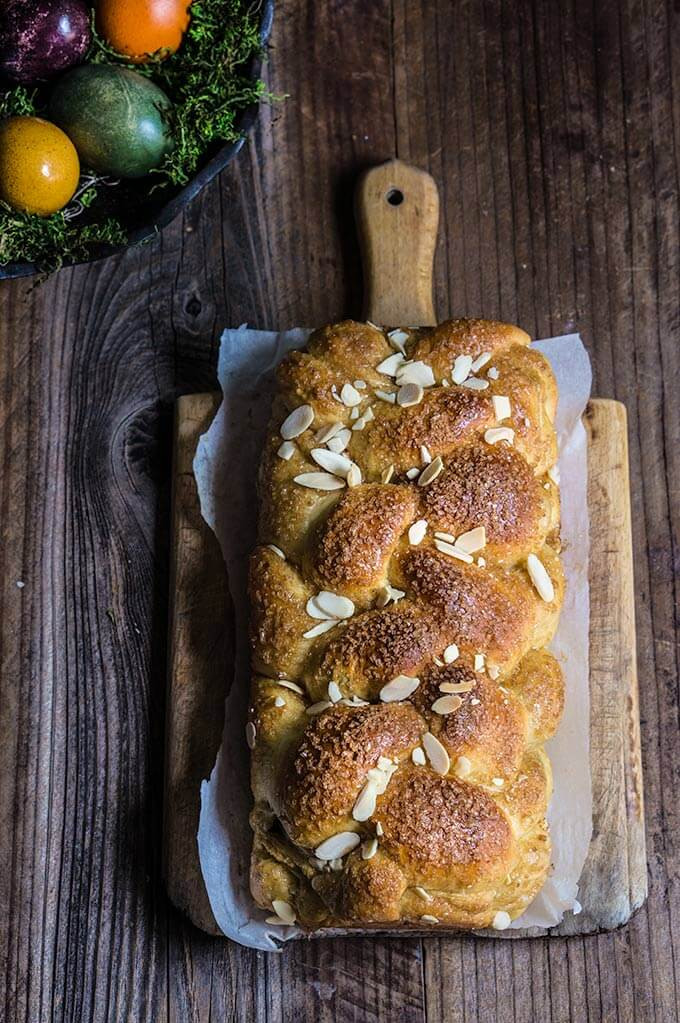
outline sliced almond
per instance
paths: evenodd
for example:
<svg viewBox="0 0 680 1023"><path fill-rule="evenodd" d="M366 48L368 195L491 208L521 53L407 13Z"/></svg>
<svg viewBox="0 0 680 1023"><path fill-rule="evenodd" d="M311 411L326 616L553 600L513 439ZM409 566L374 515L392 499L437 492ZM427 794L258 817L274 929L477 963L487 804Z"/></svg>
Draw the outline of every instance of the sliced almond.
<svg viewBox="0 0 680 1023"><path fill-rule="evenodd" d="M416 384L422 387L428 387L433 386L436 382L432 368L427 364L422 361L416 361L414 362L403 362L398 368L396 374L397 383L401 386L408 384Z"/></svg>
<svg viewBox="0 0 680 1023"><path fill-rule="evenodd" d="M357 696L353 695L350 699L344 698L340 701L344 705L353 707L364 706L368 706L369 702L361 699Z"/></svg>
<svg viewBox="0 0 680 1023"><path fill-rule="evenodd" d="M366 423L371 422L375 418L372 406L370 404L366 409L364 413L363 417Z"/></svg>
<svg viewBox="0 0 680 1023"><path fill-rule="evenodd" d="M389 392L379 389L375 389L373 393L378 398L383 401L394 404L396 400L396 392Z"/></svg>
<svg viewBox="0 0 680 1023"><path fill-rule="evenodd" d="M486 546L486 533L484 525L472 529L458 536L455 542L456 547L470 554L475 553Z"/></svg>
<svg viewBox="0 0 680 1023"><path fill-rule="evenodd" d="M360 837L357 833L348 831L335 834L324 841L315 849L315 855L320 859L324 861L328 861L340 858L353 850L360 842Z"/></svg>
<svg viewBox="0 0 680 1023"><path fill-rule="evenodd" d="M360 414L360 409L356 406L351 408L350 415L350 420L355 421L359 418Z"/></svg>
<svg viewBox="0 0 680 1023"><path fill-rule="evenodd" d="M360 468L356 463L353 463L347 475L346 481L349 488L354 488L362 483L362 476Z"/></svg>
<svg viewBox="0 0 680 1023"><path fill-rule="evenodd" d="M433 901L433 896L428 893L423 887L419 886L414 886L414 891L422 898L427 902Z"/></svg>
<svg viewBox="0 0 680 1023"><path fill-rule="evenodd" d="M253 722L249 721L246 725L245 733L246 737L247 744L250 749L254 749L256 741L256 728Z"/></svg>
<svg viewBox="0 0 680 1023"><path fill-rule="evenodd" d="M410 407L419 404L423 399L424 395L424 391L421 385L417 383L406 383L397 391L396 402L402 407Z"/></svg>
<svg viewBox="0 0 680 1023"><path fill-rule="evenodd" d="M483 352L472 362L471 369L472 372L475 373L489 362L493 354L489 352Z"/></svg>
<svg viewBox="0 0 680 1023"><path fill-rule="evenodd" d="M381 484L388 484L392 478L394 474L394 465L390 465L386 470L384 470L381 476Z"/></svg>
<svg viewBox="0 0 680 1023"><path fill-rule="evenodd" d="M353 431L360 431L364 429L366 425L365 417L360 416L353 425L352 428Z"/></svg>
<svg viewBox="0 0 680 1023"><path fill-rule="evenodd" d="M361 395L357 389L350 383L344 383L340 392L340 399L345 406L351 408L359 405L362 399Z"/></svg>
<svg viewBox="0 0 680 1023"><path fill-rule="evenodd" d="M491 445L501 442L506 442L512 446L514 443L515 432L512 428L506 427L498 427L487 429L484 434L484 438L485 442Z"/></svg>
<svg viewBox="0 0 680 1023"><path fill-rule="evenodd" d="M450 768L450 758L443 744L429 731L423 734L421 741L431 765L434 771L441 775L446 775Z"/></svg>
<svg viewBox="0 0 680 1023"><path fill-rule="evenodd" d="M384 830L382 825L380 821L379 820L376 824L376 834L380 837L382 837L384 833Z"/></svg>
<svg viewBox="0 0 680 1023"><path fill-rule="evenodd" d="M267 548L269 549L279 557L283 560L285 560L285 555L283 551L276 545L272 544L266 544Z"/></svg>
<svg viewBox="0 0 680 1023"><path fill-rule="evenodd" d="M453 557L465 563L472 563L473 559L471 555L454 545L438 539L434 539L434 544L437 550L451 557Z"/></svg>
<svg viewBox="0 0 680 1023"><path fill-rule="evenodd" d="M403 353L395 352L394 354L387 357L376 367L376 371L382 374L392 377L396 377L398 369L405 361Z"/></svg>
<svg viewBox="0 0 680 1023"><path fill-rule="evenodd" d="M370 779L368 779L363 786L354 804L352 812L352 817L359 822L364 822L370 818L375 810L378 792L375 782Z"/></svg>
<svg viewBox="0 0 680 1023"><path fill-rule="evenodd" d="M476 559L477 566L481 567L485 567L486 565L486 560L484 557L480 556Z"/></svg>
<svg viewBox="0 0 680 1023"><path fill-rule="evenodd" d="M474 670L477 672L483 672L485 669L485 655L482 653L475 653L474 658Z"/></svg>
<svg viewBox="0 0 680 1023"><path fill-rule="evenodd" d="M364 841L361 846L361 857L365 860L371 859L376 854L378 847L378 841L376 837L373 837Z"/></svg>
<svg viewBox="0 0 680 1023"><path fill-rule="evenodd" d="M418 478L418 486L425 486L434 480L442 472L444 467L443 462L440 456L437 456L420 474Z"/></svg>
<svg viewBox="0 0 680 1023"><path fill-rule="evenodd" d="M534 554L530 554L527 559L527 569L532 582L540 597L545 601L549 603L553 601L555 596L554 587L551 579L541 560Z"/></svg>
<svg viewBox="0 0 680 1023"><path fill-rule="evenodd" d="M451 378L454 384L460 384L467 379L471 371L473 360L470 355L459 355L454 361L452 369Z"/></svg>
<svg viewBox="0 0 680 1023"><path fill-rule="evenodd" d="M459 648L454 642L446 647L443 653L443 659L445 664L450 664L457 660L459 656Z"/></svg>
<svg viewBox="0 0 680 1023"><path fill-rule="evenodd" d="M492 395L492 401L494 410L494 414L497 421L501 421L511 417L511 405L509 397L502 395Z"/></svg>
<svg viewBox="0 0 680 1023"><path fill-rule="evenodd" d="M334 593L330 591L321 591L313 598L312 598L317 608L321 610L327 619L345 619L351 617L355 612L355 606L352 600L348 598Z"/></svg>
<svg viewBox="0 0 680 1023"><path fill-rule="evenodd" d="M342 698L342 694L339 687L335 681L331 681L328 686L328 699L333 703L339 702Z"/></svg>
<svg viewBox="0 0 680 1023"><path fill-rule="evenodd" d="M426 759L425 754L423 750L420 746L416 746L413 750L411 754L411 759L413 763L420 766L424 766L426 763Z"/></svg>
<svg viewBox="0 0 680 1023"><path fill-rule="evenodd" d="M304 690L300 686L288 679L283 678L279 679L271 680L273 684L276 684L281 686L301 695L304 695Z"/></svg>
<svg viewBox="0 0 680 1023"><path fill-rule="evenodd" d="M503 911L497 911L494 916L491 925L494 930L505 930L510 926L511 918L507 912Z"/></svg>
<svg viewBox="0 0 680 1023"><path fill-rule="evenodd" d="M280 696L276 696L274 700L274 706L278 708L284 707L287 704L284 698Z"/></svg>
<svg viewBox="0 0 680 1023"><path fill-rule="evenodd" d="M487 372L487 376L491 379L495 380L499 378L499 370L495 367L490 367Z"/></svg>
<svg viewBox="0 0 680 1023"><path fill-rule="evenodd" d="M439 919L435 916L429 914L425 914L420 917L421 921L431 924L439 924Z"/></svg>
<svg viewBox="0 0 680 1023"><path fill-rule="evenodd" d="M284 900L274 899L272 902L272 906L275 912L276 916L266 918L266 923L283 926L290 926L296 923L296 916L295 912L290 904Z"/></svg>
<svg viewBox="0 0 680 1023"><path fill-rule="evenodd" d="M308 639L312 639L318 637L337 625L337 620L330 621L322 621L317 625L311 628L304 633L303 634L303 638Z"/></svg>
<svg viewBox="0 0 680 1023"><path fill-rule="evenodd" d="M294 477L294 481L301 486L311 489L323 491L332 491L344 488L346 484L344 480L328 472L307 472Z"/></svg>
<svg viewBox="0 0 680 1023"><path fill-rule="evenodd" d="M472 771L472 765L470 760L464 756L459 756L454 766L454 772L458 778L466 778Z"/></svg>
<svg viewBox="0 0 680 1023"><path fill-rule="evenodd" d="M496 777L492 778L492 783L495 787L500 788L504 786L504 779L500 777Z"/></svg>
<svg viewBox="0 0 680 1023"><path fill-rule="evenodd" d="M272 902L272 906L278 917L286 923L290 925L294 924L296 919L296 915L291 905L286 901L278 899L274 899Z"/></svg>
<svg viewBox="0 0 680 1023"><path fill-rule="evenodd" d="M456 683L443 682L439 686L440 691L447 693L467 693L476 687L476 682L472 680Z"/></svg>
<svg viewBox="0 0 680 1023"><path fill-rule="evenodd" d="M418 687L421 680L417 677L412 677L404 675L399 675L383 686L379 693L380 699L384 702L395 702L407 699Z"/></svg>
<svg viewBox="0 0 680 1023"><path fill-rule="evenodd" d="M352 459L343 454L337 454L333 451L329 451L325 448L312 448L311 453L312 457L317 464L328 473L332 473L333 476L338 476L345 480L354 463Z"/></svg>
<svg viewBox="0 0 680 1023"><path fill-rule="evenodd" d="M314 442L316 446L326 444L328 440L337 435L343 428L343 423L339 420L319 429L314 436Z"/></svg>
<svg viewBox="0 0 680 1023"><path fill-rule="evenodd" d="M405 331L401 329L394 329L387 334L391 346L403 354L405 353L405 344L408 340L409 334Z"/></svg>
<svg viewBox="0 0 680 1023"><path fill-rule="evenodd" d="M473 377L470 377L462 382L460 386L474 390L486 390L489 386L488 381Z"/></svg>
<svg viewBox="0 0 680 1023"><path fill-rule="evenodd" d="M321 621L328 621L330 616L317 605L315 597L310 597L306 604L306 612L308 616Z"/></svg>
<svg viewBox="0 0 680 1023"><path fill-rule="evenodd" d="M406 475L407 479L412 480L416 478L420 474L421 470L417 467L413 467L406 471L405 475Z"/></svg>
<svg viewBox="0 0 680 1023"><path fill-rule="evenodd" d="M405 592L392 586L387 582L381 589L376 600L376 607L383 608L392 601L396 603L405 596Z"/></svg>
<svg viewBox="0 0 680 1023"><path fill-rule="evenodd" d="M363 390L367 388L366 381L362 379L358 379L353 382L354 387L358 390Z"/></svg>
<svg viewBox="0 0 680 1023"><path fill-rule="evenodd" d="M462 704L461 696L455 695L446 695L435 700L430 709L440 715L447 715L459 709Z"/></svg>
<svg viewBox="0 0 680 1023"><path fill-rule="evenodd" d="M420 447L421 460L424 465L429 465L432 461L432 456L427 446L423 444Z"/></svg>
<svg viewBox="0 0 680 1023"><path fill-rule="evenodd" d="M314 412L310 405L306 404L300 406L292 411L285 419L280 428L280 434L284 440L292 440L306 431L311 425L314 419Z"/></svg>
<svg viewBox="0 0 680 1023"><path fill-rule="evenodd" d="M311 705L305 709L305 713L309 716L317 716L334 705L330 701L324 700Z"/></svg>
<svg viewBox="0 0 680 1023"><path fill-rule="evenodd" d="M296 444L292 441L284 441L279 447L277 451L278 457L286 461L288 461L294 454L296 450Z"/></svg>
<svg viewBox="0 0 680 1023"><path fill-rule="evenodd" d="M490 665L487 670L489 677L493 680L497 680L500 675L500 668L496 665Z"/></svg>
<svg viewBox="0 0 680 1023"><path fill-rule="evenodd" d="M326 445L330 451L339 454L345 450L351 438L351 434L350 430L346 428L342 428L341 430L327 441Z"/></svg>
<svg viewBox="0 0 680 1023"><path fill-rule="evenodd" d="M434 536L439 539L455 544L456 538L453 534L446 532L439 531L435 531Z"/></svg>
<svg viewBox="0 0 680 1023"><path fill-rule="evenodd" d="M409 544L413 546L418 546L424 538L426 534L428 525L427 520L421 519L415 522L409 527L408 536Z"/></svg>

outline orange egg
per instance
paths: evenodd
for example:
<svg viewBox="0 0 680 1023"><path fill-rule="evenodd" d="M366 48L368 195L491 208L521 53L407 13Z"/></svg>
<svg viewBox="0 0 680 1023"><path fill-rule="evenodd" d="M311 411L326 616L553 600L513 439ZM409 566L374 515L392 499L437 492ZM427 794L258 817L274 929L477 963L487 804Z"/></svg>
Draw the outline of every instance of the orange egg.
<svg viewBox="0 0 680 1023"><path fill-rule="evenodd" d="M63 207L72 197L78 185L80 168L77 151L65 133L55 125L38 117L15 116L0 123L0 198L15 209L43 216L50 215Z"/></svg>
<svg viewBox="0 0 680 1023"><path fill-rule="evenodd" d="M118 52L127 56L132 62L141 63L148 61L151 55L164 50L166 54L174 52L178 49L189 23L189 8L192 0L99 0L96 7L97 15L97 29L106 42Z"/></svg>

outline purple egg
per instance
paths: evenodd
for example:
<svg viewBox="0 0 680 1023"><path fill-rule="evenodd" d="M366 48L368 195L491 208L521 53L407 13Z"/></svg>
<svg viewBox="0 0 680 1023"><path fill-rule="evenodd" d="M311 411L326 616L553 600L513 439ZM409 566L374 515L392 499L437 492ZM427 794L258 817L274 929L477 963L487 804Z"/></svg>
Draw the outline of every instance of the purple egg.
<svg viewBox="0 0 680 1023"><path fill-rule="evenodd" d="M26 84L46 79L83 60L91 41L90 8L83 0L0 0L0 72L13 82Z"/></svg>

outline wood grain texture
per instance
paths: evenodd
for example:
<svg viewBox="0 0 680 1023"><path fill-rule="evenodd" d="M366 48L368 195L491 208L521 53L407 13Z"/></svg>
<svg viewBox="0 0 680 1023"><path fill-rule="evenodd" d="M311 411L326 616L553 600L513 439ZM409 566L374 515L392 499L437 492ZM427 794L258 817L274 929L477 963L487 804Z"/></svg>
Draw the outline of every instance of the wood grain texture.
<svg viewBox="0 0 680 1023"><path fill-rule="evenodd" d="M678 322L680 139L680 15L669 0L389 0L279 1L267 74L272 89L290 98L264 113L237 162L152 244L104 263L62 272L33 291L25 281L0 286L0 736L0 1016L12 1023L267 1021L382 1022L673 1021L679 1016L680 889L678 552L680 548L680 351ZM628 419L649 899L625 928L607 935L511 942L455 939L299 943L279 957L258 955L201 934L172 909L163 890L160 853L170 506L171 409L178 394L212 388L219 330L243 322L271 328L322 322L361 310L361 272L350 204L359 172L395 155L430 172L440 186L442 223L435 261L435 309L518 321L536 337L580 328L593 359L594 393L625 402Z"/></svg>
<svg viewBox="0 0 680 1023"><path fill-rule="evenodd" d="M436 184L430 175L399 160L392 160L365 172L357 186L355 196L355 213L361 256L364 286L364 318L381 325L429 326L437 323L433 303L433 265L439 218L439 197Z"/></svg>
<svg viewBox="0 0 680 1023"><path fill-rule="evenodd" d="M647 897L647 880L637 680L626 407L612 400L592 399L585 420L588 436L588 497L590 540L590 762L593 804L593 836L578 891L583 912L567 916L549 936L586 934L623 925ZM208 901L200 867L196 837L201 783L214 766L207 758L219 747L220 696L225 697L233 665L226 656L213 658L233 617L224 565L214 539L202 520L192 469L194 449L219 405L219 396L210 393L184 396L177 402L173 483L173 601L169 624L171 659L169 664L164 832L165 877L170 897L200 929L220 935ZM548 934L544 928L484 932L485 937L517 940ZM189 754L193 749L201 749L201 758Z"/></svg>
<svg viewBox="0 0 680 1023"><path fill-rule="evenodd" d="M163 873L171 900L207 933L220 934L209 903L197 855L197 838L201 781L210 775L221 742L224 719L224 702L233 665L233 623L227 578L217 539L203 519L192 465L198 440L208 428L221 401L215 393L181 396L176 403L173 451L172 487L169 658L165 737L166 747L164 784Z"/></svg>

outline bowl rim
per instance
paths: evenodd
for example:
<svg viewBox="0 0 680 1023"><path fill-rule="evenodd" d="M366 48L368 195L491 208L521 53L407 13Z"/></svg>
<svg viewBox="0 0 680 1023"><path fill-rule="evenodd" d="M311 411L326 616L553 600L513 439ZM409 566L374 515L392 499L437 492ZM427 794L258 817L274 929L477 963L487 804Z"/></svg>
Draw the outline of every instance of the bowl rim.
<svg viewBox="0 0 680 1023"><path fill-rule="evenodd" d="M78 260L65 260L60 268L94 263L120 253L153 237L173 221L178 214L197 196L199 192L233 160L243 146L247 136L257 120L260 104L255 102L244 109L237 118L236 126L241 136L233 142L225 143L179 192L164 205L153 220L131 231L126 242L118 246L110 246L89 258ZM28 262L17 262L0 265L0 280L26 277L42 272L36 264ZM259 33L260 46L264 49L271 33L274 13L275 0L262 0ZM256 54L247 65L247 73L252 79L260 77L264 54Z"/></svg>

